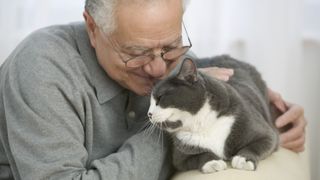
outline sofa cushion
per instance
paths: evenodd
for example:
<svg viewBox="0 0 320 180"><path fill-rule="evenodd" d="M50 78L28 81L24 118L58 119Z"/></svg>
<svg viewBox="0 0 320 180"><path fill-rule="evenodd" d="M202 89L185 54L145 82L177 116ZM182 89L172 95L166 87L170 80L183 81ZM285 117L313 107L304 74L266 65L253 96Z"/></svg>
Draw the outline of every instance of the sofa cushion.
<svg viewBox="0 0 320 180"><path fill-rule="evenodd" d="M259 163L256 171L248 171L232 169L228 163L228 169L223 171L217 172L210 174L203 174L196 170L178 173L173 177L173 180L287 180L309 180L309 171L308 166L305 159L306 159L304 154L298 154L283 148L281 148L276 152L271 155L271 156L264 160Z"/></svg>

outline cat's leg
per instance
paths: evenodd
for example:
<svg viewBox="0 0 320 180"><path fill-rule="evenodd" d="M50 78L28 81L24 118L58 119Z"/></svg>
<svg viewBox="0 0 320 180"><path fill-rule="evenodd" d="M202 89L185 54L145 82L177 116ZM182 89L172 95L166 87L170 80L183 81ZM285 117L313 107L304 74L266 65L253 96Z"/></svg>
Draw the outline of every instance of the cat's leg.
<svg viewBox="0 0 320 180"><path fill-rule="evenodd" d="M212 160L207 162L202 166L200 170L201 170L202 173L211 173L224 170L227 168L227 165L225 161L220 159L221 160L216 159L218 160Z"/></svg>
<svg viewBox="0 0 320 180"><path fill-rule="evenodd" d="M186 171L191 170L198 169L203 166L204 163L211 160L212 159L211 155L212 157L211 153L207 152L203 152L187 154L178 150L179 149L174 148L173 153L173 164L177 170L182 171Z"/></svg>
<svg viewBox="0 0 320 180"><path fill-rule="evenodd" d="M257 161L258 160L253 160L247 157L248 156L237 155L233 157L231 163L232 167L237 169L253 171L256 169Z"/></svg>
<svg viewBox="0 0 320 180"><path fill-rule="evenodd" d="M202 172L205 173L212 173L214 172L223 170L227 168L227 166L226 162L220 159L214 153L208 152L202 152L198 154L185 154L176 149L174 149L173 158L173 163L176 169L180 171L185 171L189 170L198 169Z"/></svg>
<svg viewBox="0 0 320 180"><path fill-rule="evenodd" d="M232 157L231 164L233 168L252 171L256 170L259 160L263 159L269 155L273 152L276 146L276 143L269 137L264 137L266 138L261 138L254 141L245 147L240 150L236 155Z"/></svg>

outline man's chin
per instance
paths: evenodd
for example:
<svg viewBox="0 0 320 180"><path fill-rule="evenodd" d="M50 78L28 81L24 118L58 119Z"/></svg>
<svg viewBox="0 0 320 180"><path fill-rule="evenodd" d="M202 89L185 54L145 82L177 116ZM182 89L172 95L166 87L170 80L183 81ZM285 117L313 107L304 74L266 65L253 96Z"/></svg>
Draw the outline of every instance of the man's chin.
<svg viewBox="0 0 320 180"><path fill-rule="evenodd" d="M138 95L141 96L149 96L150 95L152 91L152 87L144 87L146 88L132 89L130 90L132 91Z"/></svg>
<svg viewBox="0 0 320 180"><path fill-rule="evenodd" d="M137 78L136 79L134 78L130 80L132 81L128 83L128 89L134 92L138 95L143 96L147 96L151 94L154 82L153 81L153 80L139 76L136 75Z"/></svg>

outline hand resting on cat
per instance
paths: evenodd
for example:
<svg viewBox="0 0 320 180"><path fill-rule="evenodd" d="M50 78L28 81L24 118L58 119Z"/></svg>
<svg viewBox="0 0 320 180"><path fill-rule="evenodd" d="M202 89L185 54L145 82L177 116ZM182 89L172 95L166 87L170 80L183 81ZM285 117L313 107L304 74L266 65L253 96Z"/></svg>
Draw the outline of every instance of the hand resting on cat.
<svg viewBox="0 0 320 180"><path fill-rule="evenodd" d="M260 75L253 66L243 62L238 61L228 56L219 56L210 59L210 65L219 67L230 68L234 69L234 74L227 82L210 77L203 73L198 71L194 62L190 57L186 57L176 69L165 79L157 83L152 91L150 109L149 107L148 115L151 122L167 132L172 136L173 142L173 164L177 170L182 171L197 169L204 173L210 173L223 170L227 168L227 162L231 162L231 167L238 169L249 170L256 170L259 161L265 158L277 149L279 142L278 132L274 125L269 103L267 88Z"/></svg>

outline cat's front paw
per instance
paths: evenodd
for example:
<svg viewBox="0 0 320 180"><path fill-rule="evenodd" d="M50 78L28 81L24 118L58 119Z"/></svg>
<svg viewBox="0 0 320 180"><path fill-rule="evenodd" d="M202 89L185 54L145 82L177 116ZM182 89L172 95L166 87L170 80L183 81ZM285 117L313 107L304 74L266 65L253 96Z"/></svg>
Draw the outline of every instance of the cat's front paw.
<svg viewBox="0 0 320 180"><path fill-rule="evenodd" d="M252 161L246 159L245 157L237 155L232 158L232 160L231 164L233 168L244 170L254 171L256 167L255 168L255 163Z"/></svg>
<svg viewBox="0 0 320 180"><path fill-rule="evenodd" d="M225 170L227 167L227 165L225 161L221 160L211 160L204 164L201 168L201 172L204 173L213 173L213 172Z"/></svg>

